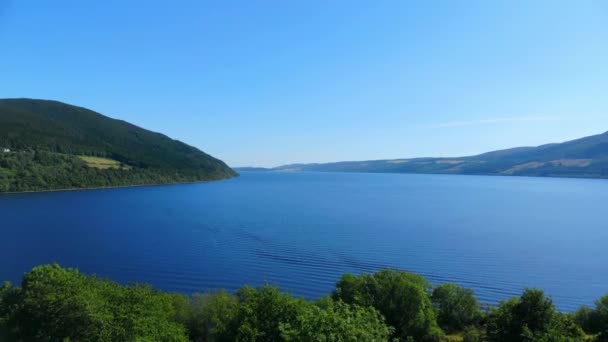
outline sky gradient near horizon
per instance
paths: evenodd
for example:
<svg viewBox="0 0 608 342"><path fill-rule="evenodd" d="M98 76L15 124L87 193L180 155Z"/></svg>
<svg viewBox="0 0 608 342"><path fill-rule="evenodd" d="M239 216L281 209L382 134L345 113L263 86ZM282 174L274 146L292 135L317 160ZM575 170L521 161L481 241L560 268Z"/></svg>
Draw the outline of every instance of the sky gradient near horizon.
<svg viewBox="0 0 608 342"><path fill-rule="evenodd" d="M418 157L465 156L502 148L558 142L608 131L608 2L597 0L567 1L480 1L358 1L164 1L0 0L0 98L21 97L51 99L82 106L165 134L195 146L235 166L274 166L292 163Z"/></svg>

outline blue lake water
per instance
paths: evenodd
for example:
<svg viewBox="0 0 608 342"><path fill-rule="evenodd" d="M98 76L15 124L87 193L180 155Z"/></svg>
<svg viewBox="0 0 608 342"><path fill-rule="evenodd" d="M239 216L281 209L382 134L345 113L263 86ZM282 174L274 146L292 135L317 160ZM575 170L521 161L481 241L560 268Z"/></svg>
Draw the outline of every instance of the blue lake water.
<svg viewBox="0 0 608 342"><path fill-rule="evenodd" d="M198 184L70 192L0 195L0 279L19 283L22 274L36 265L55 262L123 282L146 282L165 290L189 293L221 288L234 290L244 284L258 285L269 282L297 295L314 298L330 293L342 273L372 272L384 268L397 268L422 274L434 283L455 282L474 289L481 301L491 303L519 294L526 287L544 288L561 310L572 310L582 304L589 304L608 292L608 180L423 175L332 173L266 173L248 172L232 180Z"/></svg>

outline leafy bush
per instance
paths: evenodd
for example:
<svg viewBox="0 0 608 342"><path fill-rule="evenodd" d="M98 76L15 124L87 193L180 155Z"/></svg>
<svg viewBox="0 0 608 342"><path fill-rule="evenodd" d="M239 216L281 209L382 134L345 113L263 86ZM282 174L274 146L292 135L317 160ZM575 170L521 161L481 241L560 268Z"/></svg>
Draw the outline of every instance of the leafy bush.
<svg viewBox="0 0 608 342"><path fill-rule="evenodd" d="M194 341L206 341L210 342L215 341L229 340L231 336L229 329L237 313L239 303L236 297L224 291L204 294L194 294L191 299L191 308L192 312L191 319L188 323L191 339Z"/></svg>
<svg viewBox="0 0 608 342"><path fill-rule="evenodd" d="M443 284L435 288L432 293L431 299L434 307L437 313L437 320L440 327L447 332L462 331L465 327L477 324L481 315L478 302L474 295L472 290L461 287L455 284Z"/></svg>
<svg viewBox="0 0 608 342"><path fill-rule="evenodd" d="M55 265L37 267L24 276L21 289L11 288L3 290L2 312L11 337L17 340L32 341L57 341L68 339L74 341L127 341L138 340L175 341L187 341L184 328L171 320L174 312L170 295L154 291L149 286L139 285L124 287L112 282L94 277L88 277L73 269L65 269Z"/></svg>
<svg viewBox="0 0 608 342"><path fill-rule="evenodd" d="M423 277L405 272L390 270L384 270L372 275L365 274L358 276L345 274L338 283L333 295L334 299L361 306L372 306L385 317L387 324L395 329L395 337L406 340L410 337L417 341L438 340L443 334L437 323L430 299L427 293L432 287Z"/></svg>
<svg viewBox="0 0 608 342"><path fill-rule="evenodd" d="M280 328L285 341L387 341L393 330L384 324L384 319L375 309L346 304L340 301L334 301L330 298L324 298L315 305L306 305L298 315L295 322L282 324Z"/></svg>
<svg viewBox="0 0 608 342"><path fill-rule="evenodd" d="M484 337L481 331L474 327L467 327L464 332L463 338L463 342L480 342L484 340Z"/></svg>
<svg viewBox="0 0 608 342"><path fill-rule="evenodd" d="M595 302L595 308L593 309L583 306L575 313L574 318L579 325L588 333L597 336L596 340L599 342L608 342L608 294Z"/></svg>
<svg viewBox="0 0 608 342"><path fill-rule="evenodd" d="M502 302L499 307L492 312L488 319L487 330L488 340L492 342L535 341L584 341L583 333L579 326L570 318L557 313L552 301L544 296L542 291L534 289L526 289L520 298L515 298Z"/></svg>

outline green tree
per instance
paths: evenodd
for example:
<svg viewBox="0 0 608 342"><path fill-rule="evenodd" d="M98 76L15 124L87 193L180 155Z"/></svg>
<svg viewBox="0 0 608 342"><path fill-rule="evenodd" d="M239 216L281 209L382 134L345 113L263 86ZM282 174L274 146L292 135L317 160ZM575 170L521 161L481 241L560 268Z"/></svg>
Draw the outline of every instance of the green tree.
<svg viewBox="0 0 608 342"><path fill-rule="evenodd" d="M601 322L600 318L595 310L587 306L582 306L574 313L574 318L578 324L582 327L585 332L592 334L596 334L600 332L601 328Z"/></svg>
<svg viewBox="0 0 608 342"><path fill-rule="evenodd" d="M558 313L552 319L547 331L541 333L531 334L528 331L527 339L531 341L540 342L585 342L585 334L581 328L573 318L569 315Z"/></svg>
<svg viewBox="0 0 608 342"><path fill-rule="evenodd" d="M15 340L30 341L61 341L65 340L78 341L187 341L183 327L173 321L175 313L170 295L154 291L148 286L135 286L123 287L113 282L93 277L88 277L73 269L64 269L57 265L49 265L35 268L24 276L21 290L9 291L10 305L2 304L7 329Z"/></svg>
<svg viewBox="0 0 608 342"><path fill-rule="evenodd" d="M483 336L482 332L475 327L468 327L464 330L463 341L464 342L480 342L484 340L484 336Z"/></svg>
<svg viewBox="0 0 608 342"><path fill-rule="evenodd" d="M14 288L11 283L7 282L0 288L0 341L8 341L11 336L11 332L10 329L11 321L10 321L13 308L18 304L18 299L19 289Z"/></svg>
<svg viewBox="0 0 608 342"><path fill-rule="evenodd" d="M113 314L113 318L110 327L112 341L188 341L184 327L175 321L176 314L174 309L172 295L155 291L149 285L135 285L122 288L107 297Z"/></svg>
<svg viewBox="0 0 608 342"><path fill-rule="evenodd" d="M423 277L405 272L390 270L383 270L372 275L366 274L358 276L348 274L343 276L337 285L333 295L334 300L341 300L349 304L374 307L385 317L387 324L395 329L394 336L402 340L412 338L417 341L438 340L443 334L437 323L435 315L428 293L431 286Z"/></svg>
<svg viewBox="0 0 608 342"><path fill-rule="evenodd" d="M572 320L557 313L552 301L544 296L542 291L535 289L526 289L521 297L502 302L497 309L493 310L488 318L487 331L488 340L492 342L544 341L582 341L582 331Z"/></svg>
<svg viewBox="0 0 608 342"><path fill-rule="evenodd" d="M592 309L588 307L581 307L575 314L575 319L587 333L596 335L598 342L608 342L608 294L595 302L595 308Z"/></svg>
<svg viewBox="0 0 608 342"><path fill-rule="evenodd" d="M346 304L340 301L336 302L329 298L325 298L314 304L308 304L299 313L295 321L281 324L280 328L285 341L324 341L328 342L349 341L388 341L392 331L384 322L384 318L373 308Z"/></svg>
<svg viewBox="0 0 608 342"><path fill-rule="evenodd" d="M595 314L598 324L597 322L598 341L604 342L608 342L608 294L595 302Z"/></svg>
<svg viewBox="0 0 608 342"><path fill-rule="evenodd" d="M236 314L225 334L221 334L222 340L231 341L254 341L261 342L282 341L282 336L280 326L286 324L294 324L300 312L304 309L306 302L300 299L295 299L288 294L280 292L276 287L266 285L259 288L255 288L246 286L238 290L236 295L239 303Z"/></svg>
<svg viewBox="0 0 608 342"><path fill-rule="evenodd" d="M190 323L193 321L193 308L190 297L182 294L176 293L171 293L170 296L174 314L172 320L187 328L189 333L191 333L190 329L191 329Z"/></svg>
<svg viewBox="0 0 608 342"><path fill-rule="evenodd" d="M481 314L478 302L474 295L473 291L454 284L442 284L435 288L432 293L431 299L437 314L437 321L440 327L447 332L451 332L462 331L465 327L477 324Z"/></svg>
<svg viewBox="0 0 608 342"><path fill-rule="evenodd" d="M101 298L100 293L103 287L93 287L90 279L75 270L61 268L57 265L36 267L24 276L20 293L20 305L13 314L17 325L16 330L20 338L26 340L59 341L67 338L77 341L109 341L111 335L108 331L112 320L112 313L110 305Z"/></svg>
<svg viewBox="0 0 608 342"><path fill-rule="evenodd" d="M238 302L236 297L224 291L204 294L194 294L191 299L191 307L192 313L191 320L188 324L191 339L196 342L206 341L204 342L229 341L235 334L230 331L231 325L236 316L238 308Z"/></svg>

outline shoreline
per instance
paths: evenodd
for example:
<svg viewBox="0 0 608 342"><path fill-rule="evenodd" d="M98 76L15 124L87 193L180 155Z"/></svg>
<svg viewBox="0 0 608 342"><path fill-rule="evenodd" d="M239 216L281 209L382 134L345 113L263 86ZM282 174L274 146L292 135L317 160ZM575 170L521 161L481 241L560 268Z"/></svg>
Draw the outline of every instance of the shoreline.
<svg viewBox="0 0 608 342"><path fill-rule="evenodd" d="M461 173L433 173L411 172L376 172L354 171L328 171L306 170L301 171L285 170L237 170L238 172L255 173L331 173L354 174L375 174L398 175L425 175L448 176L463 176L486 177L517 178L546 179L563 179L586 180L608 180L608 175L602 176L570 176L548 175L544 176L524 175L493 174L477 174L469 173L471 174Z"/></svg>
<svg viewBox="0 0 608 342"><path fill-rule="evenodd" d="M158 183L143 184L100 187L69 188L59 189L39 190L3 192L0 192L0 196L5 195L28 194L42 193L65 192L87 191L94 190L100 190L121 189L126 188L149 187L169 186L178 185L195 184L204 183L224 181L229 180L235 178L239 176L239 174L231 177L221 179L213 180L206 180L187 182Z"/></svg>

